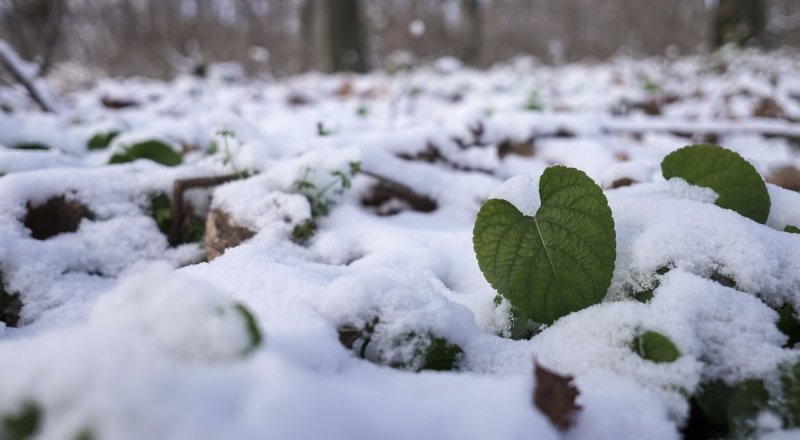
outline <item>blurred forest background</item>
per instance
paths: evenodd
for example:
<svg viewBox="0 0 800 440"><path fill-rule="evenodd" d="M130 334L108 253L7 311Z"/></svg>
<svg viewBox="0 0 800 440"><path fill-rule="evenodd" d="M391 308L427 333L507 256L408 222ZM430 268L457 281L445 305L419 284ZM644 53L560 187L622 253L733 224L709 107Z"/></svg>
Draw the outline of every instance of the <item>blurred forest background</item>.
<svg viewBox="0 0 800 440"><path fill-rule="evenodd" d="M238 61L252 74L286 75L309 70L362 70L447 56L457 57L469 65L484 67L520 54L530 54L552 64L585 59L603 59L615 54L656 55L703 52L727 42L743 45L755 44L768 48L800 44L800 0L284 0L0 0L0 35L22 58L38 62L44 74L57 61L97 69L112 75L142 75L166 77L200 67L209 62Z"/></svg>

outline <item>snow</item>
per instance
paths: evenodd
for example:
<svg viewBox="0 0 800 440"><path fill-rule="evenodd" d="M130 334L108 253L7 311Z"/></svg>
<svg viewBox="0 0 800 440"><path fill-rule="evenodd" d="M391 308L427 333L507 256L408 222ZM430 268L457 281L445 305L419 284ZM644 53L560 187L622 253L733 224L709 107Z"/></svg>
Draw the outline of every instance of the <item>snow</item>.
<svg viewBox="0 0 800 440"><path fill-rule="evenodd" d="M698 136L717 135L720 143L745 156L763 175L782 165L800 166L800 156L790 138L798 134L798 60L790 54L740 53L723 76L708 71L708 58L690 57L670 61L617 59L605 64L550 67L518 60L478 73L450 59L395 75L379 72L364 76L306 75L278 81L182 77L170 82L129 79L110 80L68 96L69 114L46 115L20 110L0 117L0 271L8 292L18 292L24 304L19 328L0 324L0 360L0 388L0 416L33 402L43 410L40 438L70 438L86 428L98 438L234 438L675 439L689 416L688 396L704 381L770 377L777 365L798 355L778 329L775 308L788 303L800 309L800 235L783 232L786 225L800 225L800 194L767 184L773 206L766 226L714 205L715 192L661 176L660 159ZM560 319L528 341L499 337L509 326L507 305L494 306L495 292L480 273L472 246L472 229L478 209L487 198L505 198L528 216L539 208L538 179L545 168L555 163L580 168L606 189L622 178L635 182L631 186L604 190L615 219L618 259L606 301ZM257 235L210 262L204 262L201 242L171 248L147 210L151 195L170 191L175 179L226 175L246 171L254 177L192 192L188 197L199 216L217 208ZM575 378L581 409L571 429L561 434L532 403L534 361ZM76 231L37 241L23 223L28 208L60 195L83 203L95 216L83 219ZM318 190L335 181L334 171L347 171L354 161L364 170L341 195L331 191L331 213L319 219L316 234L302 246L290 240L293 228L311 216L309 201L297 191L297 182L306 177ZM406 201L395 215L379 216L361 204L380 179L398 183L437 202L434 212L414 211ZM170 169L145 160L107 167L107 158L124 144L162 138L184 154L184 164ZM464 349L455 372L415 371L414 350L432 336L446 339ZM360 328L377 318L373 345L386 359L411 362L406 370L373 364L341 345L337 330L345 326ZM653 363L630 350L631 339L647 329L668 336L682 354L674 363ZM663 105L661 116L645 116L629 104L650 97L642 87L643 75L680 99ZM768 120L752 116L758 95L779 96L788 120ZM252 311L264 339L253 351L237 303ZM107 151L87 151L86 139L112 129L123 131ZM797 432L776 430L774 416L765 413L758 421L769 438L791 438ZM531 143L533 155L498 155L499 143ZM102 96L137 102L136 106L111 111L100 104ZM523 109L531 91L537 91L545 111ZM53 147L48 151L17 150L12 147L33 141ZM755 71L766 67L781 78L777 88ZM634 292L655 288L650 302L633 301ZM708 279L718 275L735 281L735 290ZM396 344L413 333L415 343Z"/></svg>

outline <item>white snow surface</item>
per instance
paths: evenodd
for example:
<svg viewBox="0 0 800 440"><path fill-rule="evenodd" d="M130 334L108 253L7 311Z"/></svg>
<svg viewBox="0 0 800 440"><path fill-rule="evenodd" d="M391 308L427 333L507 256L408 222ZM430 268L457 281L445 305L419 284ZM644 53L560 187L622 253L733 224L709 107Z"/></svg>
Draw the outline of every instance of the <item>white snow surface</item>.
<svg viewBox="0 0 800 440"><path fill-rule="evenodd" d="M720 143L742 154L764 174L780 165L800 166L800 154L790 138L799 134L800 103L789 98L800 92L800 57L778 54L741 53L722 75L713 72L703 56L669 60L615 60L606 64L547 67L522 59L480 72L446 62L409 72L346 76L312 74L276 81L181 77L171 82L131 79L102 81L96 88L69 95L70 111L62 114L0 113L0 241L0 270L6 291L18 294L24 305L17 328L0 323L0 417L34 402L44 414L37 438L64 439L88 429L98 439L296 438L301 439L675 439L689 416L688 396L706 379L769 378L778 364L798 357L778 328L775 308L787 303L800 310L800 235L782 232L787 225L800 226L800 194L768 184L772 206L766 226L714 205L715 192L661 177L660 159L692 141L681 132L717 133ZM527 216L539 209L538 181L543 169L555 163L580 168L604 187L627 177L633 186L604 190L615 219L618 258L606 301L558 320L528 341L503 338L509 324L506 307L493 305L496 293L479 271L472 245L472 229L478 209L488 197L508 200ZM151 195L170 191L175 179L223 175L246 170L255 176L186 194L199 215L214 207L228 213L235 224L257 231L255 237L205 263L201 243L171 247L148 212ZM380 316L374 340L389 357L406 360L414 349L387 343L410 333L444 338L464 349L455 372L407 371L369 363L339 343L338 327L365 325ZM533 403L534 362L575 378L580 409L571 428L561 433ZM93 215L82 220L77 231L37 241L23 222L29 209L59 195L83 203ZM304 177L321 190L353 161L363 170L342 193L329 190L331 212L318 220L317 233L304 245L291 240L292 229L312 215L308 199L298 193L297 182ZM436 201L435 211L421 212L395 201L401 212L383 217L362 203L380 177ZM184 164L170 169L146 160L106 166L110 154L136 141L162 138L184 154ZM653 363L630 350L635 335L648 329L669 337L682 354L674 363ZM658 95L675 94L682 99L665 101L661 116L646 116L630 104L649 97L641 83L646 79L659 85ZM761 96L779 96L787 119L766 120L751 115ZM249 332L236 304L250 309L263 336L262 344L249 352ZM92 135L114 129L122 131L107 150L89 151L84 145ZM501 143L533 143L533 155L499 155ZM130 100L138 105L112 111L100 105L100 97ZM532 90L537 92L545 111L532 112L524 108ZM631 295L657 285L652 301L640 303ZM51 146L49 151L19 150L16 145L36 142ZM765 438L793 438L798 431L770 430ZM718 274L734 281L736 290L709 280ZM766 65L778 79L777 85L760 72ZM736 95L742 105L726 105Z"/></svg>

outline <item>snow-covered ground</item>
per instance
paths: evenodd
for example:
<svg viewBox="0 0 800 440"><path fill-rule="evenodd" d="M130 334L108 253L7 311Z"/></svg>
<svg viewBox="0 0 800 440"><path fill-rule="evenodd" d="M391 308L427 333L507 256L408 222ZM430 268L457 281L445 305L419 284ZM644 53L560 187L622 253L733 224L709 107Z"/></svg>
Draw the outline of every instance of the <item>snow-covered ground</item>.
<svg viewBox="0 0 800 440"><path fill-rule="evenodd" d="M799 358L776 325L782 305L800 310L800 235L782 231L800 224L800 194L768 184L772 205L766 226L714 205L695 189L661 177L662 157L687 144L713 141L741 154L770 180L781 167L800 167L800 55L737 53L669 60L618 59L605 64L547 67L523 58L480 72L447 60L412 70L356 76L305 75L278 81L245 80L213 69L209 78L181 77L169 83L138 79L108 80L65 97L67 111L57 115L22 111L0 114L0 318L0 417L7 422L37 412L39 438L434 439L677 439L690 417L690 399L704 383L719 380L732 385L751 378L773 383L778 366ZM553 163L581 169L604 188L616 223L617 259L606 301L562 318L529 339L509 339L509 304L495 302L496 293L478 268L471 236L479 206L507 179L524 174L500 191L523 211L535 196L539 175ZM188 190L186 197L199 219L213 211L252 237L207 263L202 241L171 246L151 213L153 195L171 192L175 180L233 174L251 176L217 186ZM574 376L580 408L570 429L560 431L534 403L534 361L558 374ZM147 160L108 165L109 159L139 141L160 140L182 155L183 164L169 168ZM667 335L682 354L673 362L657 363L641 358L630 343L644 329ZM421 372L429 345L441 341L458 347L453 370ZM780 438L798 438L800 432L764 411L748 433ZM58 223L67 205L78 230L36 238L42 223ZM306 197L326 187L328 215L319 215ZM90 137L120 131L106 149L87 149ZM306 241L292 236L313 214L317 225ZM5 105L20 106L20 97L7 89L0 96ZM53 206L37 224L31 213L54 199ZM640 302L633 294L656 286L652 301Z"/></svg>

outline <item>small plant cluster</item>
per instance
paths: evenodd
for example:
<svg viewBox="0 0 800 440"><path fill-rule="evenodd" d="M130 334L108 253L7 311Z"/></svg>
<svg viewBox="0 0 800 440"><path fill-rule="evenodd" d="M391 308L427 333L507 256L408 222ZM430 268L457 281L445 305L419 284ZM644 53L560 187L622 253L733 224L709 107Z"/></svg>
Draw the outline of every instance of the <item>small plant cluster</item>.
<svg viewBox="0 0 800 440"><path fill-rule="evenodd" d="M313 236L317 227L317 220L328 215L336 201L329 194L341 195L352 186L352 179L361 172L361 163L357 161L348 162L348 169L344 171L338 170L331 172L332 180L324 186L320 188L308 178L315 170L307 167L302 177L294 182L293 186L296 191L306 197L311 207L311 217L295 227L292 233L292 239L299 243L305 242Z"/></svg>
<svg viewBox="0 0 800 440"><path fill-rule="evenodd" d="M404 370L419 371L423 370L448 371L456 368L463 354L463 350L457 345L452 343L446 339L428 332L421 334L414 332L410 332L397 336L388 338L379 331L381 324L380 318L376 316L361 326L349 324L339 327L339 338L342 345L351 350L361 359L365 359L374 363Z"/></svg>
<svg viewBox="0 0 800 440"><path fill-rule="evenodd" d="M616 234L611 210L601 188L581 171L563 166L553 166L544 171L539 183L540 206L534 216L523 215L515 206L504 200L492 199L484 203L476 219L473 241L480 269L488 281L500 294L494 301L499 305L506 301L510 303L510 327L506 335L516 339L531 338L542 325L550 325L563 316L599 303L605 298L614 272L616 253ZM778 384L765 383L765 379L753 378L734 384L713 380L702 383L690 400L693 410L685 432L699 436L745 436L753 434L756 420L764 410L778 415L783 426L788 428L800 426L800 358L793 363L781 365L775 375ZM673 152L662 161L661 168L665 179L680 178L692 185L711 189L717 194L716 205L736 212L759 223L766 224L771 204L765 183L752 165L736 153L715 145L692 145ZM682 354L667 336L643 328L630 342L631 350L646 360L658 363L669 363L678 359ZM777 327L789 337L789 345L800 340L800 323L791 305L785 303L777 310L781 317ZM709 278L725 286L738 289L735 281L716 269ZM643 302L649 301L658 285L658 280L648 290L632 293L634 298ZM654 273L655 280L676 266L668 262ZM791 224L784 231L795 233L799 229Z"/></svg>
<svg viewBox="0 0 800 440"><path fill-rule="evenodd" d="M236 141L241 147L241 141L238 140L232 131L223 129L217 132L215 138L211 143L207 153L209 155L222 154L223 165L230 166L233 170L234 174L238 175L240 179L245 179L256 173L254 171L240 167L236 162L231 146L230 141Z"/></svg>
<svg viewBox="0 0 800 440"><path fill-rule="evenodd" d="M153 218L162 234L166 236L170 236L172 225L172 202L170 196L165 192L158 192L151 195L149 201L149 214ZM205 234L205 219L193 213L184 216L180 229L179 236L175 237L175 245L201 242Z"/></svg>

